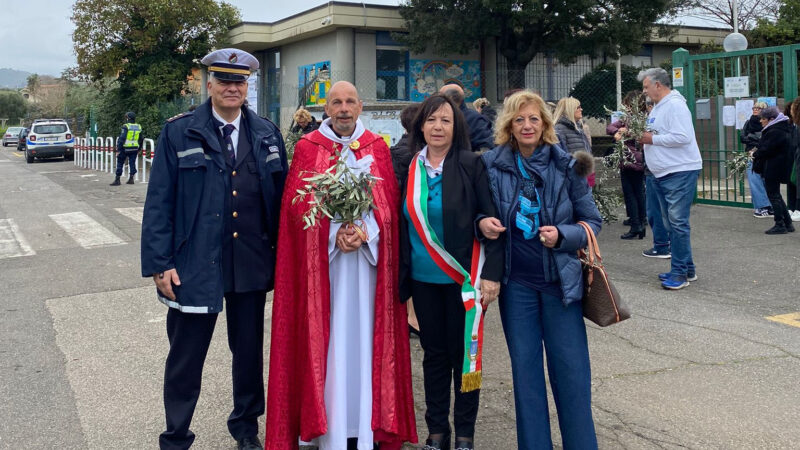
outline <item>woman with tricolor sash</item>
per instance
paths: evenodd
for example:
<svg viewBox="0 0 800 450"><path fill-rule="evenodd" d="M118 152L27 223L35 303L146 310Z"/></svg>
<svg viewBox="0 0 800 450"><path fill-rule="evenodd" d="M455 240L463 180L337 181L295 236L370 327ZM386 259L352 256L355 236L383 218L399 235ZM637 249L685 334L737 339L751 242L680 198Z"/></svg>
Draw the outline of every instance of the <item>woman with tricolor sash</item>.
<svg viewBox="0 0 800 450"><path fill-rule="evenodd" d="M400 259L401 299L412 297L420 328L420 340L424 352L423 367L426 408L425 418L429 431L425 449L449 449L451 440L450 414L450 390L455 392L454 408L455 448L472 449L479 402L484 311L487 306L497 298L503 269L503 240L487 240L478 234L480 221L496 220L485 168L478 154L471 152L466 121L456 105L439 93L423 101L410 129L412 149L422 149L411 160L407 173L398 174L403 195L400 231L401 252Z"/></svg>
<svg viewBox="0 0 800 450"><path fill-rule="evenodd" d="M549 378L556 406L563 449L597 449L597 444L591 408L591 374L586 332L581 305L583 286L581 266L575 252L587 244L585 232L577 222L585 221L599 234L602 221L585 177L593 171L591 154L581 151L571 155L559 146L551 115L542 98L529 91L519 91L505 100L503 112L496 123L495 139L497 147L483 155L500 224L487 221L481 223L481 232L489 238L505 235L505 260L499 307L512 365L517 425L518 449L552 449L552 445L543 361L543 346L546 351Z"/></svg>

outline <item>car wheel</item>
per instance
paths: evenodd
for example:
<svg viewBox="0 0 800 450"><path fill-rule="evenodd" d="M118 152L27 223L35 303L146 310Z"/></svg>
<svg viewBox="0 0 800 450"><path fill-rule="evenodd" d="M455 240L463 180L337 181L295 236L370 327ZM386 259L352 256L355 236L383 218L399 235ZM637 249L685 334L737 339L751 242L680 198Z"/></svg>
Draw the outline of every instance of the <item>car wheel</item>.
<svg viewBox="0 0 800 450"><path fill-rule="evenodd" d="M34 157L26 152L26 162L29 164L34 163Z"/></svg>

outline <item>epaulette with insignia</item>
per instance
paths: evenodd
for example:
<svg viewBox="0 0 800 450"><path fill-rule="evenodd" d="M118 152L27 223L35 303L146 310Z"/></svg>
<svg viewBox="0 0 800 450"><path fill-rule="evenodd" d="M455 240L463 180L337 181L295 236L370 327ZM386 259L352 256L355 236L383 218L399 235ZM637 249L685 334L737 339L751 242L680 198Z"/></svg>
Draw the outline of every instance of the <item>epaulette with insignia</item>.
<svg viewBox="0 0 800 450"><path fill-rule="evenodd" d="M193 111L188 111L176 115L168 119L167 118L167 122L172 122L180 118L185 117L191 115L193 115Z"/></svg>

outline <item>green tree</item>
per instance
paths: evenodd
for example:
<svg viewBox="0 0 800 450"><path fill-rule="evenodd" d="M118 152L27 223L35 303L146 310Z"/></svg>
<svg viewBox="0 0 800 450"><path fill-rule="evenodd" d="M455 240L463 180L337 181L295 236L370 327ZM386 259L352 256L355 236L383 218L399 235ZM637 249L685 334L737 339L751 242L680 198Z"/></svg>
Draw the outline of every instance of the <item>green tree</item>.
<svg viewBox="0 0 800 450"><path fill-rule="evenodd" d="M584 116L599 118L605 118L609 115L605 112L605 108L616 110L616 69L614 65L606 64L598 66L584 76L578 81L570 92L570 96L574 97L580 101ZM623 95L632 90L641 90L643 85L637 80L637 75L641 69L631 66L621 65L622 91Z"/></svg>
<svg viewBox="0 0 800 450"><path fill-rule="evenodd" d="M782 5L778 11L778 18L773 22L765 18L760 18L757 22L756 27L746 34L753 48L793 44L800 42L800 0L784 0Z"/></svg>
<svg viewBox="0 0 800 450"><path fill-rule="evenodd" d="M27 103L20 93L17 91L0 91L0 118L6 119L10 119L10 123L17 123L18 120L24 117L27 110Z"/></svg>
<svg viewBox="0 0 800 450"><path fill-rule="evenodd" d="M150 137L154 137L160 130L166 118L159 105L177 101L187 86L187 78L196 61L214 48L224 46L229 28L240 20L238 9L227 3L209 0L75 0L72 19L76 27L72 38L78 62L77 75L99 84L107 91L99 113L101 125L104 121L119 124L125 111L134 111Z"/></svg>
<svg viewBox="0 0 800 450"><path fill-rule="evenodd" d="M410 0L400 6L400 14L405 20L408 33L396 37L416 53L430 49L445 54L466 53L474 48L476 42L482 42L488 38L496 38L498 50L508 61L510 87L524 87L524 70L537 53L551 52L562 62L571 62L576 56L601 52L626 54L639 51L642 42L658 29L666 33L666 28L655 25L656 21L672 14L685 5L689 0L578 0L560 1L518 0Z"/></svg>
<svg viewBox="0 0 800 450"><path fill-rule="evenodd" d="M38 74L32 74L27 77L27 86L28 92L31 97L35 98L37 93L38 93L38 89L40 85L40 80Z"/></svg>

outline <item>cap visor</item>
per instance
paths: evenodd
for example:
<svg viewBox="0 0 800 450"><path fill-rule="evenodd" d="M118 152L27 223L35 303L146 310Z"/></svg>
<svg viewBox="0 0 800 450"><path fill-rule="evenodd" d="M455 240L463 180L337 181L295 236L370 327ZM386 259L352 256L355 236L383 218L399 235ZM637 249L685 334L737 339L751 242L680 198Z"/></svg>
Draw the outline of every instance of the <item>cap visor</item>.
<svg viewBox="0 0 800 450"><path fill-rule="evenodd" d="M224 72L212 71L214 77L219 80L228 81L234 81L238 82L241 81L245 81L249 78L244 75Z"/></svg>

